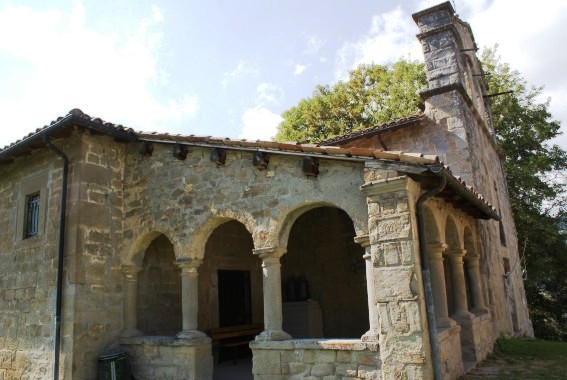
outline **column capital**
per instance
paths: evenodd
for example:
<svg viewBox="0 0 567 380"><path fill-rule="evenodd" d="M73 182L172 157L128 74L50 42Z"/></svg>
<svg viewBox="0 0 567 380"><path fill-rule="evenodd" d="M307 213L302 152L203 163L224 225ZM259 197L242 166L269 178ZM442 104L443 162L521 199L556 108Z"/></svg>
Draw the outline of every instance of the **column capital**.
<svg viewBox="0 0 567 380"><path fill-rule="evenodd" d="M182 272L188 272L195 271L200 267L203 262L203 260L201 259L189 258L181 258L177 260L176 259L174 263L182 269Z"/></svg>
<svg viewBox="0 0 567 380"><path fill-rule="evenodd" d="M451 258L463 258L467 253L467 251L463 249L458 248L456 249L449 249L445 251L445 255L446 255Z"/></svg>
<svg viewBox="0 0 567 380"><path fill-rule="evenodd" d="M396 177L385 179L368 182L362 185L360 188L361 191L365 196L370 197L378 195L402 190L406 190L408 186L408 176L399 176Z"/></svg>
<svg viewBox="0 0 567 380"><path fill-rule="evenodd" d="M364 248L366 248L370 246L370 241L369 234L365 234L363 235L355 236L353 240L354 240L354 242Z"/></svg>
<svg viewBox="0 0 567 380"><path fill-rule="evenodd" d="M121 268L122 273L127 277L130 277L138 274L143 268L135 265L122 265Z"/></svg>
<svg viewBox="0 0 567 380"><path fill-rule="evenodd" d="M466 252L468 253L464 256L464 260L468 262L474 262L474 261L478 262L480 259L480 254L475 253L471 252Z"/></svg>
<svg viewBox="0 0 567 380"><path fill-rule="evenodd" d="M261 248L253 249L253 254L261 258L262 259L274 258L278 258L278 259L283 256L286 252L286 249L281 247L263 247L265 248Z"/></svg>
<svg viewBox="0 0 567 380"><path fill-rule="evenodd" d="M443 252L448 248L447 244L440 242L434 242L430 243L427 243L426 247L426 251L430 260L434 260L441 261L443 260L443 256L442 258Z"/></svg>

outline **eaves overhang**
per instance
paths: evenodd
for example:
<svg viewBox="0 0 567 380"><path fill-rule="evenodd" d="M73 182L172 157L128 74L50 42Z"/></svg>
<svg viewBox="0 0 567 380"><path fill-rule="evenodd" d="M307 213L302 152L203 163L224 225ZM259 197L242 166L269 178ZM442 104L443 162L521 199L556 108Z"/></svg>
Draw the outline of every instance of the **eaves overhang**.
<svg viewBox="0 0 567 380"><path fill-rule="evenodd" d="M7 146L0 150L0 164L10 163L16 158L30 154L32 150L46 147L43 141L43 136L58 137L67 135L72 128L87 129L95 133L105 134L111 136L116 140L126 142L135 141L137 137L133 130L125 128L120 125L105 122L98 118L92 118L77 109L73 109L66 116L58 118L49 125L38 129L25 137Z"/></svg>

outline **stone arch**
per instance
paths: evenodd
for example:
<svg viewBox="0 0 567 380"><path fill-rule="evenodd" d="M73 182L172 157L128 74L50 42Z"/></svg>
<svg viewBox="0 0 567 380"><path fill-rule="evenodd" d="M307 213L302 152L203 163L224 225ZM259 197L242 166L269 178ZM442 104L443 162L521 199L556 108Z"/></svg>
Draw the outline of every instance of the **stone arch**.
<svg viewBox="0 0 567 380"><path fill-rule="evenodd" d="M365 273L364 248L354 242L356 233L353 221L347 212L333 205L317 203L298 208L286 218L280 244L287 247L287 252L281 259L281 272L284 285L283 330L289 333L295 338L359 338L369 329L368 304ZM295 313L302 308L308 308L304 311L313 318L309 320L298 320Z"/></svg>
<svg viewBox="0 0 567 380"><path fill-rule="evenodd" d="M441 238L440 234L438 221L433 212L429 207L423 205L423 210L425 229L426 240L428 244L429 243L441 242Z"/></svg>
<svg viewBox="0 0 567 380"><path fill-rule="evenodd" d="M151 230L140 235L132 244L123 261L123 265L131 265L141 267L144 257L145 252L148 247L158 236L163 235L167 237L167 234L161 232L157 230ZM172 241L171 240L168 236L168 240Z"/></svg>
<svg viewBox="0 0 567 380"><path fill-rule="evenodd" d="M451 215L448 215L446 219L445 226L445 243L448 245L449 249L459 249L462 247L461 243L461 239L457 225L454 219Z"/></svg>
<svg viewBox="0 0 567 380"><path fill-rule="evenodd" d="M254 225L252 218L250 217L241 218L242 214L237 214L231 211L225 211L211 215L207 215L204 222L197 227L191 237L188 254L190 258L203 259L204 257L206 244L210 236L216 228L223 224L232 220L236 220L244 226L253 237Z"/></svg>
<svg viewBox="0 0 567 380"><path fill-rule="evenodd" d="M155 236L147 245L142 254L135 258L140 262L140 270L137 283L137 328L147 335L164 335L171 336L181 331L182 326L181 291L181 270L175 263L175 252L173 244L165 234L148 234L147 233L143 242L147 244L148 236Z"/></svg>
<svg viewBox="0 0 567 380"><path fill-rule="evenodd" d="M300 205L292 209L288 209L288 212L282 212L280 217L276 223L276 228L273 233L270 233L266 246L270 246L269 243L276 247L286 247L291 229L298 218L305 213L316 208L323 207L337 208L345 212L353 223L353 226L357 236L367 233L367 228L365 229L361 226L367 224L367 214L364 215L364 220L359 222L358 218L353 217L356 213L351 210L346 210L333 202L321 201L319 202L308 202Z"/></svg>
<svg viewBox="0 0 567 380"><path fill-rule="evenodd" d="M262 274L261 261L253 254L254 240L249 228L241 221L233 218L223 217L216 217L202 226L199 246L194 248L202 250L196 253L202 260L202 264L199 268L198 291L199 312L198 317L199 330L206 331L212 328L261 323L263 314Z"/></svg>
<svg viewBox="0 0 567 380"><path fill-rule="evenodd" d="M476 243L472 233L472 228L471 230L470 226L466 225L464 228L463 237L464 244L464 248L467 252L471 252L478 253L476 247Z"/></svg>

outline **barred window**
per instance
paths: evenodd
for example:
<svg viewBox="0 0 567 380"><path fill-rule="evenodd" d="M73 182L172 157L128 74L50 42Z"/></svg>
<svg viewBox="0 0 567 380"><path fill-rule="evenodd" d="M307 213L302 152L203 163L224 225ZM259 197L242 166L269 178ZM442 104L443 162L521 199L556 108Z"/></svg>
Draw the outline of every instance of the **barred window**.
<svg viewBox="0 0 567 380"><path fill-rule="evenodd" d="M38 235L39 220L40 200L40 193L29 195L26 198L26 212L25 227L24 231L25 235L24 238L34 237Z"/></svg>

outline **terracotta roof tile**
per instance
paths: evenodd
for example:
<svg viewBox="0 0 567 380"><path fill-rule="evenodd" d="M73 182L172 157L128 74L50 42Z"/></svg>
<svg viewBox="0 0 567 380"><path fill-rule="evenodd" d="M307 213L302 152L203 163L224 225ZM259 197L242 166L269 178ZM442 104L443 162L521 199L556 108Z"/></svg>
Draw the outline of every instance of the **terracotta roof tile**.
<svg viewBox="0 0 567 380"><path fill-rule="evenodd" d="M354 147L348 149L324 144L331 140L318 144L312 144L286 143L270 141L251 141L244 139L234 139L218 137L172 134L167 133L134 131L133 129L106 122L99 118L92 118L78 109L73 109L64 117L60 117L46 126L37 129L33 132L0 150L0 159L3 158L2 153L11 148L16 149L18 144L22 143L23 150L27 139L37 138L39 134L59 123L64 123L65 119L82 120L89 122L90 128L94 125L106 128L107 131L115 131L126 132L139 140L146 141L162 141L166 143L181 143L216 146L222 145L236 149L260 149L268 151L286 153L298 153L326 155L331 159L334 157L387 160L420 165L443 165L445 170L454 177L463 188L496 213L495 208L483 199L482 195L460 178L453 176L449 167L441 163L438 156L396 151L385 151ZM388 124L354 132L348 135L340 136L341 139L356 137L393 127L398 127L419 122L423 118L422 114Z"/></svg>
<svg viewBox="0 0 567 380"><path fill-rule="evenodd" d="M423 120L426 117L422 114L418 114L413 116L396 120L389 123L366 128L356 130L346 134L333 137L322 141L318 143L319 146L323 146L332 145L336 144L340 142L344 142L358 138L387 130L395 129L416 124Z"/></svg>

